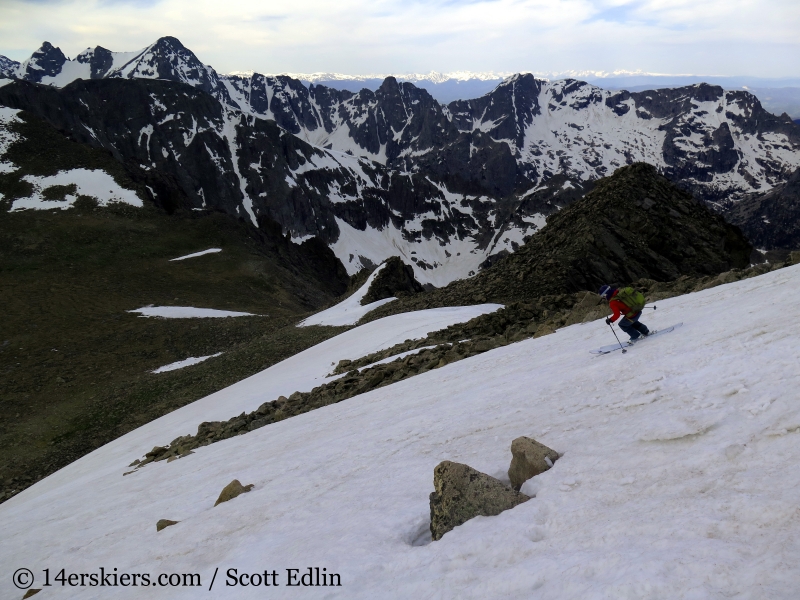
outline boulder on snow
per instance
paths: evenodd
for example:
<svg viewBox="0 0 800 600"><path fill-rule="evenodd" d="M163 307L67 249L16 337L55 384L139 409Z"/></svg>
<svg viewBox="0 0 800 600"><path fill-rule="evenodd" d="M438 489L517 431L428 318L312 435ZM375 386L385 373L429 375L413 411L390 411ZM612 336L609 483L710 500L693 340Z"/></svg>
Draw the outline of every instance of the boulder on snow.
<svg viewBox="0 0 800 600"><path fill-rule="evenodd" d="M167 519L161 519L157 522L156 526L157 528L157 532L160 531L165 528L176 524L180 522L176 521L175 521Z"/></svg>
<svg viewBox="0 0 800 600"><path fill-rule="evenodd" d="M434 491L430 496L431 523L430 527L433 541L438 540L446 533L476 516L494 516L530 499L529 497L509 488L500 481L463 464L443 460L434 470Z"/></svg>
<svg viewBox="0 0 800 600"><path fill-rule="evenodd" d="M509 478L514 489L519 490L525 481L549 469L559 457L557 452L531 438L522 436L513 440L511 445L512 459L508 472Z"/></svg>
<svg viewBox="0 0 800 600"><path fill-rule="evenodd" d="M415 279L412 267L404 263L400 258L395 256L390 258L384 263L383 267L372 282L361 302L364 305L394 296L415 294L424 291L422 285Z"/></svg>
<svg viewBox="0 0 800 600"><path fill-rule="evenodd" d="M223 488L214 506L216 506L222 502L226 502L238 496L243 493L251 491L255 484L249 484L244 486L236 479L235 479Z"/></svg>

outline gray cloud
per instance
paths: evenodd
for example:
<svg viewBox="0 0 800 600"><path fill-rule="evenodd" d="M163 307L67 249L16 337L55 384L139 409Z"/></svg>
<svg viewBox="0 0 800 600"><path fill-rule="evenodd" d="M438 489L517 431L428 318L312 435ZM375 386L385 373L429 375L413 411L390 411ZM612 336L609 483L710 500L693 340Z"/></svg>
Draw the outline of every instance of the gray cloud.
<svg viewBox="0 0 800 600"><path fill-rule="evenodd" d="M69 55L98 44L119 51L139 49L163 35L176 35L202 59L221 71L253 69L263 72L335 71L349 73L478 70L511 71L624 70L666 73L695 73L725 75L800 76L800 41L795 33L800 27L800 4L795 0L761 0L756 4L746 0L633 0L410 0L298 0L280 5L256 0L229 0L223 3L198 4L195 0L4 0L4 17L0 25L0 53L19 59L19 48L27 48L26 57L46 38Z"/></svg>

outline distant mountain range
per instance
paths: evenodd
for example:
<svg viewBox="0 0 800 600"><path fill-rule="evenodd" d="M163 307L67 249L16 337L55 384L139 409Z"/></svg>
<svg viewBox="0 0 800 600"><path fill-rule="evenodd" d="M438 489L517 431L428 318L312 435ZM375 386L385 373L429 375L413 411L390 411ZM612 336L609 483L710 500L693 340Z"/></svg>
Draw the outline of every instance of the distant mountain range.
<svg viewBox="0 0 800 600"><path fill-rule="evenodd" d="M439 286L474 273L503 254L513 251L544 224L546 216L585 194L597 180L632 162L647 162L685 189L720 209L751 193L767 191L787 180L800 165L800 128L787 116L778 117L765 110L753 93L704 84L637 92L605 90L575 78L549 82L529 74L514 74L497 83L473 78L494 85L484 96L442 104L417 84L388 77L374 90L347 91L290 77L254 73L219 75L176 39L168 36L137 52L119 53L97 46L70 60L47 41L26 62L0 61L5 81L0 90L1 105L31 112L78 141L108 150L121 162L164 176L147 184L154 200L164 206L223 210L260 226L274 220L297 241L316 235L328 244L351 273L396 254L413 263L418 280Z"/></svg>
<svg viewBox="0 0 800 600"><path fill-rule="evenodd" d="M643 91L653 89L682 87L702 83L721 86L726 90L745 89L757 96L765 110L776 115L787 113L794 119L800 120L800 78L719 77L715 76L669 75L629 72L608 73L589 71L571 71L555 73L530 72L537 78L552 81L567 79L578 79L607 90ZM439 102L446 103L456 100L474 98L487 94L504 80L516 73L478 72L461 71L449 73L432 72L425 74L346 75L335 73L282 73L306 84L322 85L336 89L357 92L365 88L375 91L386 77L393 76L399 81L406 81L426 90Z"/></svg>

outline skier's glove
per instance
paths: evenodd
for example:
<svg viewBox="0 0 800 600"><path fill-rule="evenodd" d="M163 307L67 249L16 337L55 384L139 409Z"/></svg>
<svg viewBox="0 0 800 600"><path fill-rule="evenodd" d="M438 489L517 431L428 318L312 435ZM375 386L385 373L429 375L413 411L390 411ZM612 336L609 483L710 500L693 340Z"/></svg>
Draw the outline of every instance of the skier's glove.
<svg viewBox="0 0 800 600"><path fill-rule="evenodd" d="M610 318L606 318L605 320L606 324L610 325L612 322Z"/></svg>

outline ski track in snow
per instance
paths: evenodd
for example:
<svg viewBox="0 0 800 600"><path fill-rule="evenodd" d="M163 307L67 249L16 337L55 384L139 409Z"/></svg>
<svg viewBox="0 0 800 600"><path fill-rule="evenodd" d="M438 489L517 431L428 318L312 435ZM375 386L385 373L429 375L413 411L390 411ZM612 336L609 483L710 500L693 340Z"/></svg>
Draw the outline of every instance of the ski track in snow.
<svg viewBox="0 0 800 600"><path fill-rule="evenodd" d="M655 328L683 320L683 328L623 355L591 356L587 351L610 341L603 320L568 327L548 336L512 344L198 450L179 461L155 463L123 478L128 463L154 446L195 430L200 421L226 419L283 394L314 388L338 359L358 357L489 309L474 307L395 315L346 332L235 385L175 411L100 448L0 505L0 563L7 574L24 565L41 579L43 568L96 573L101 566L131 573L200 573L206 590L216 567L220 568L211 598L264 598L264 589L225 586L227 568L249 573L277 569L281 586L268 590L274 598L526 598L546 599L657 598L797 598L800 522L797 503L800 477L800 414L796 391L800 386L800 265L751 279L663 301L645 323ZM554 468L526 483L522 491L537 497L497 517L473 519L425 546L433 468L442 460L458 461L505 480L513 438L527 434L564 454ZM286 588L286 569L312 566L342 575L342 588ZM142 598L127 588L54 587L46 589L47 598ZM235 478L255 485L253 491L214 508L220 489ZM193 588L164 588L152 596L178 599L198 597ZM6 576L0 580L0 596L12 598L22 595ZM181 523L157 533L154 524L164 517ZM781 306L781 319L771 318L766 306Z"/></svg>

